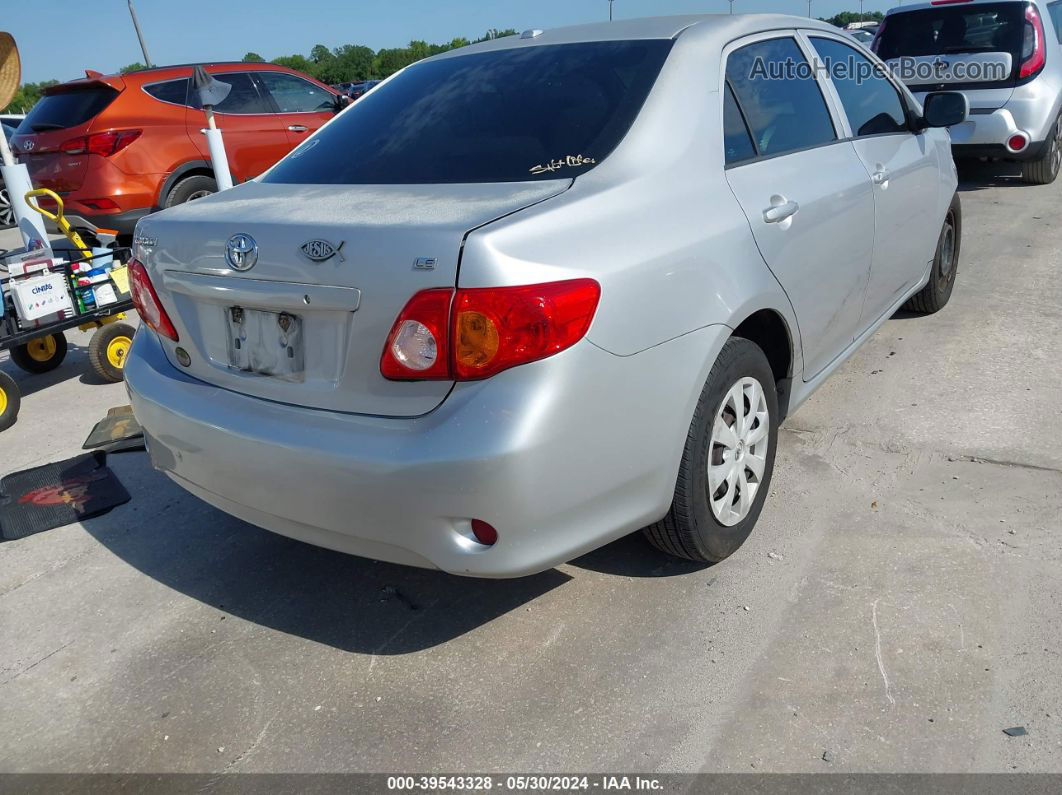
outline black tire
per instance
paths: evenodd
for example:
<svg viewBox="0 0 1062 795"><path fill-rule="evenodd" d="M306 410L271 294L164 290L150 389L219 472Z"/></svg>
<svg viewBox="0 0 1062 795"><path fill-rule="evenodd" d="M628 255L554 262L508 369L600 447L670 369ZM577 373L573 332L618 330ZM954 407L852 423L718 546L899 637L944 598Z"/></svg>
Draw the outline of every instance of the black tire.
<svg viewBox="0 0 1062 795"><path fill-rule="evenodd" d="M683 453L672 506L665 518L643 530L650 543L666 553L699 562L716 563L733 554L749 536L758 519L769 490L774 463L780 417L774 376L767 358L759 346L742 337L732 337L724 346L712 368L698 401ZM748 514L730 527L718 520L709 502L708 468L710 455L717 455L710 449L714 422L729 392L741 379L753 377L763 389L769 420L764 472Z"/></svg>
<svg viewBox="0 0 1062 795"><path fill-rule="evenodd" d="M164 206L168 208L217 192L217 184L213 177L204 175L193 175L179 180L170 191L166 198Z"/></svg>
<svg viewBox="0 0 1062 795"><path fill-rule="evenodd" d="M39 374L48 372L57 368L65 358L68 348L67 342L64 335L60 332L42 337L11 349L11 358L14 363L23 370L30 373ZM54 344L54 349L48 351L50 338Z"/></svg>
<svg viewBox="0 0 1062 795"><path fill-rule="evenodd" d="M1062 117L1055 122L1050 133L1042 155L1038 160L1022 162L1022 178L1024 183L1044 185L1053 183L1057 177L1062 166Z"/></svg>
<svg viewBox="0 0 1062 795"><path fill-rule="evenodd" d="M90 363L94 372L104 380L114 383L122 381L125 358L135 333L135 328L125 323L116 322L104 326L97 330L90 341L88 351Z"/></svg>
<svg viewBox="0 0 1062 795"><path fill-rule="evenodd" d="M20 392L16 383L13 378L0 370L0 431L6 430L15 423L20 409Z"/></svg>
<svg viewBox="0 0 1062 795"><path fill-rule="evenodd" d="M921 314L932 314L943 308L949 302L954 286L958 267L961 244L962 223L961 204L957 193L953 198L940 233L929 280L920 292L911 297L904 305L905 310Z"/></svg>

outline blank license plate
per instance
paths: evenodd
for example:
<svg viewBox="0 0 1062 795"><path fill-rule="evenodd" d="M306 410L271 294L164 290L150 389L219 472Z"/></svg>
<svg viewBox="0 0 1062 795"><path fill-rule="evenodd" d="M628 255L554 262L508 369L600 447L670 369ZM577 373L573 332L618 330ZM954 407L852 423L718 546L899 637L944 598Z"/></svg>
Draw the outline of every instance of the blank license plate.
<svg viewBox="0 0 1062 795"><path fill-rule="evenodd" d="M294 381L304 381L304 357L301 318L297 315L234 307L226 309L229 334L228 339L229 367L243 371L271 376Z"/></svg>

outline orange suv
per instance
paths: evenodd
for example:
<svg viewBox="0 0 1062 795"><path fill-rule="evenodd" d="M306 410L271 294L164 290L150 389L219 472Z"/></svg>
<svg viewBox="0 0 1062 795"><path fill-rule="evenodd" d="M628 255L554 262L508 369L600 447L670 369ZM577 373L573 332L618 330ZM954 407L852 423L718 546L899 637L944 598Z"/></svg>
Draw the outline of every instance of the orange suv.
<svg viewBox="0 0 1062 795"><path fill-rule="evenodd" d="M77 227L77 217L128 236L141 216L217 191L204 130L205 116L190 85L193 65L147 69L123 75L107 76L89 71L86 78L49 87L18 128L10 143L21 161L27 165L35 187L51 189L64 198L65 211ZM332 89L296 71L269 64L204 64L208 73L233 87L228 96L215 110L217 125L223 130L233 180L241 183L262 173L333 116L343 101Z"/></svg>

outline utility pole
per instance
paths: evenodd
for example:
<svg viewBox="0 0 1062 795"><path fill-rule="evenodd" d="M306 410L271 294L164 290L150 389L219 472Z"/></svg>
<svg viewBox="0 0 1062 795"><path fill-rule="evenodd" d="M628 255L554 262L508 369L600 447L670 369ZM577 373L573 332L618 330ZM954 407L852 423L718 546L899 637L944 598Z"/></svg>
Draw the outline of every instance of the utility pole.
<svg viewBox="0 0 1062 795"><path fill-rule="evenodd" d="M609 4L609 21L613 21L613 4L614 0L608 0Z"/></svg>
<svg viewBox="0 0 1062 795"><path fill-rule="evenodd" d="M808 0L808 14L809 18L813 18L812 15L812 0Z"/></svg>
<svg viewBox="0 0 1062 795"><path fill-rule="evenodd" d="M864 4L864 0L860 0L859 6L860 4L859 20L860 22L864 21L864 10L863 12Z"/></svg>
<svg viewBox="0 0 1062 795"><path fill-rule="evenodd" d="M152 67L153 65L149 56L134 6L133 0L128 0L128 6L132 20L142 51L146 67Z"/></svg>
<svg viewBox="0 0 1062 795"><path fill-rule="evenodd" d="M733 12L734 0L728 0L729 4L729 12L732 16Z"/></svg>

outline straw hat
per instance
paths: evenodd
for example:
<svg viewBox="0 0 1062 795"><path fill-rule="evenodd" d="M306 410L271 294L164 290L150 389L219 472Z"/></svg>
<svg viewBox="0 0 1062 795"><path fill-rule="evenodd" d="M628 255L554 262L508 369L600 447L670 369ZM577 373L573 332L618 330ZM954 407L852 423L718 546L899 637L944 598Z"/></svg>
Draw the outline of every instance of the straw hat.
<svg viewBox="0 0 1062 795"><path fill-rule="evenodd" d="M19 87L21 76L20 61L16 44L13 36L9 33L0 31L0 109L5 108L12 100Z"/></svg>

